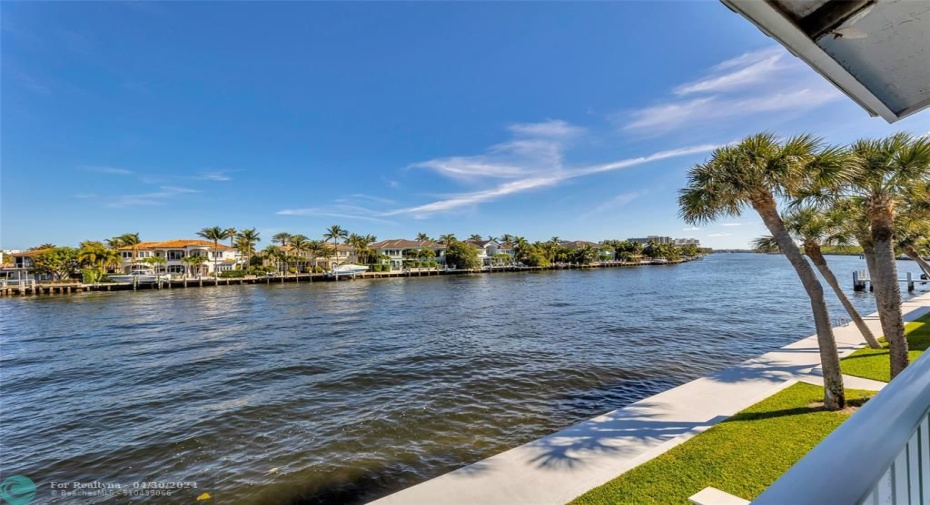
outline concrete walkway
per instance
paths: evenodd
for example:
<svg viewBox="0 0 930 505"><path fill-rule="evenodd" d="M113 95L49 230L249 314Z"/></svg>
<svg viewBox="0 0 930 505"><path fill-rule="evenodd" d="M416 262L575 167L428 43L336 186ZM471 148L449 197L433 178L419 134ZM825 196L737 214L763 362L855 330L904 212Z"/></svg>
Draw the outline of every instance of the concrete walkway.
<svg viewBox="0 0 930 505"><path fill-rule="evenodd" d="M822 385L816 336L812 336L732 367L664 392L415 486L373 502L378 505L423 505L564 504L583 493L666 451L738 412L801 380ZM855 325L850 325L834 329L841 358L865 344ZM930 295L923 295L905 303L903 309L907 322L930 312ZM885 383L844 376L848 388L878 390ZM877 315L864 318L877 336L882 334Z"/></svg>

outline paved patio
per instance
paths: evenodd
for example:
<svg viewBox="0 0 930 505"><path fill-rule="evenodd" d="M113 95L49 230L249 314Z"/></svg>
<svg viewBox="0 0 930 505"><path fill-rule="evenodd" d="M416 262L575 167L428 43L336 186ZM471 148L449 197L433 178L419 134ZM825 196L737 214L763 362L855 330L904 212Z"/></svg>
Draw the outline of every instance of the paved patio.
<svg viewBox="0 0 930 505"><path fill-rule="evenodd" d="M771 352L640 401L375 501L377 505L422 505L562 504L640 464L653 458L751 405L799 381L822 385L816 336L811 336ZM865 344L855 325L850 325L834 329L841 358ZM930 312L930 293L904 303L905 320L910 321ZM859 378L844 376L846 388L879 390L885 383ZM877 314L864 318L877 336L882 334Z"/></svg>

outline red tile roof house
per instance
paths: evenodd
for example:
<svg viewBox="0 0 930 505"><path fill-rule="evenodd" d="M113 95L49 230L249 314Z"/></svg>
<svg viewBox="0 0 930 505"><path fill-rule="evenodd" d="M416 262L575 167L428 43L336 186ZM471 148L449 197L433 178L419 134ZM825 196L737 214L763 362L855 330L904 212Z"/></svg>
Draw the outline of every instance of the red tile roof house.
<svg viewBox="0 0 930 505"><path fill-rule="evenodd" d="M218 272L233 270L238 267L242 259L238 250L223 244L218 244L205 240L191 240L178 239L160 242L142 242L133 246L125 246L118 249L123 260L122 270L127 273L131 271L133 264L150 257L160 257L165 259L166 263L158 267L158 271L176 274L181 274L190 272L194 275L204 275L213 274L215 267ZM208 260L198 267L192 267L181 260L189 256L205 256Z"/></svg>

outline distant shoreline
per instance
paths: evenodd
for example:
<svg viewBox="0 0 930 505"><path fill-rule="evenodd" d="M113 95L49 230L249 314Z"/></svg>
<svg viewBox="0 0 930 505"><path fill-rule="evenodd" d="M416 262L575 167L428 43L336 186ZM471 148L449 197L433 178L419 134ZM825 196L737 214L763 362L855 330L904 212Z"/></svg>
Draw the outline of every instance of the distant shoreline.
<svg viewBox="0 0 930 505"><path fill-rule="evenodd" d="M446 275L476 275L509 272L533 272L557 270L570 270L675 265L700 260L703 256L693 258L676 260L656 260L637 262L614 261L588 264L556 264L546 267L511 266L497 267L486 267L479 269L440 269L432 268L399 270L388 272L365 272L360 274L332 277L327 274L291 274L269 277L209 278L203 277L199 279L178 279L134 285L129 283L101 283L91 284L71 282L45 283L25 282L0 284L0 297L12 297L50 295L63 295L97 291L128 291L195 288L255 284L311 283L353 280L373 280L385 278L408 278L431 277Z"/></svg>

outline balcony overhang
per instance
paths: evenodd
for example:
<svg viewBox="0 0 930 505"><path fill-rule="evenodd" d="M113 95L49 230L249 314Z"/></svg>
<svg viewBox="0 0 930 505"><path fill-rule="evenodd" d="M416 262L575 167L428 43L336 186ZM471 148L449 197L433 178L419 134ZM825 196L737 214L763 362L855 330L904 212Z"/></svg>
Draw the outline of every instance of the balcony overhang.
<svg viewBox="0 0 930 505"><path fill-rule="evenodd" d="M930 2L906 0L721 0L726 6L750 20L762 31L776 40L832 83L873 116L879 116L892 123L930 106L930 35Z"/></svg>

